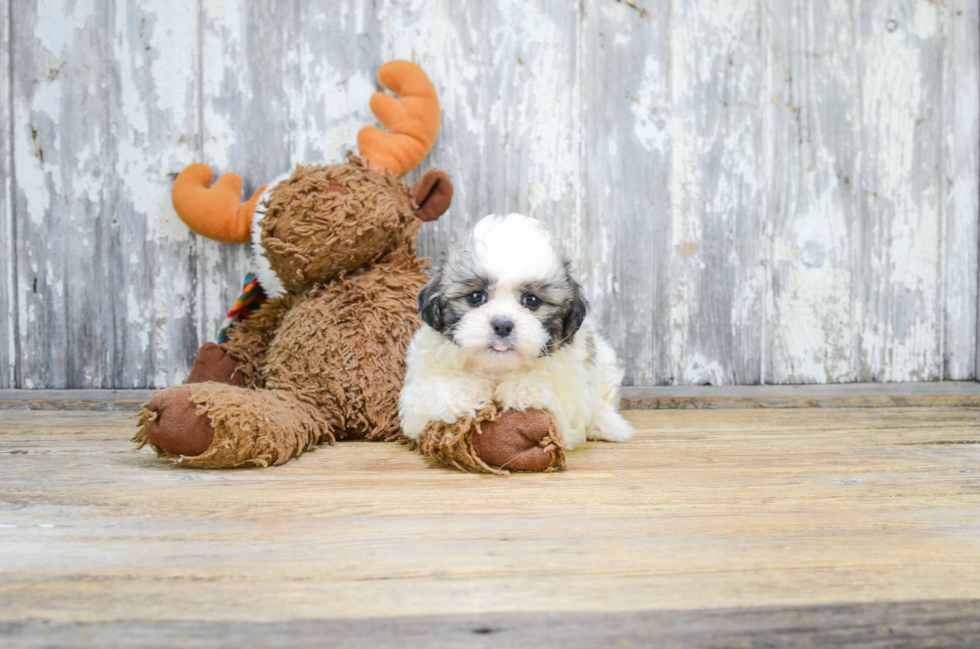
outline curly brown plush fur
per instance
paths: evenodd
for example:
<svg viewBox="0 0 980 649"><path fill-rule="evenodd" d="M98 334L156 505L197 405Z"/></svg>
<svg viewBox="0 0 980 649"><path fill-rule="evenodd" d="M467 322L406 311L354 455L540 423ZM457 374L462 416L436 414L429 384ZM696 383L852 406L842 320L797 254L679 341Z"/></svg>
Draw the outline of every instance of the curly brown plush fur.
<svg viewBox="0 0 980 649"><path fill-rule="evenodd" d="M297 166L290 178L277 185L271 193L265 215L261 222L263 247L273 269L290 292L299 292L315 283L325 283L346 272L361 268L400 245L409 246L420 223L414 212L412 197L407 188L390 175L383 175L364 166L359 159L351 157L349 164Z"/></svg>
<svg viewBox="0 0 980 649"><path fill-rule="evenodd" d="M167 408L153 409L153 399L145 406L139 422L140 427L134 440L141 447L149 442L162 458L190 467L211 468L279 465L324 441L333 442L334 438L328 421L324 418L322 410L311 404L304 403L288 392L264 390L248 390L229 385L209 382L186 385L161 391L163 395L171 391L188 392L187 398L178 400ZM205 426L211 429L212 441L206 449L197 455L182 455L166 451L151 442L153 424L167 416L185 419L189 417L198 420L185 426ZM183 411L179 411L181 400L185 404Z"/></svg>
<svg viewBox="0 0 980 649"><path fill-rule="evenodd" d="M210 468L280 464L319 443L348 438L392 440L398 438L397 401L405 370L405 354L413 333L420 326L415 296L426 280L423 262L417 258L413 241L421 221L417 212L431 217L434 199L447 209L452 188L444 174L440 175L441 190L434 192L425 178L412 188L365 166L352 155L347 164L297 167L289 178L271 189L260 224L264 255L288 292L267 302L246 321L234 324L221 348L203 347L195 373L208 383L192 383L157 393L144 408L135 442L152 446L161 457L189 466ZM187 439L206 440L211 435L211 444L195 456L182 456L174 450L195 447Z"/></svg>

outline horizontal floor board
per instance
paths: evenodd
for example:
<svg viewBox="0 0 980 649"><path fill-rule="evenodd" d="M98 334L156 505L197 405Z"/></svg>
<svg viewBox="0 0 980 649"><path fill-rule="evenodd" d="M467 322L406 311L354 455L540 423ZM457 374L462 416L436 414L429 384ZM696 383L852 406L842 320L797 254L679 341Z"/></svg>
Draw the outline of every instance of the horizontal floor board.
<svg viewBox="0 0 980 649"><path fill-rule="evenodd" d="M745 386L678 386L626 387L622 389L621 408L627 410L672 409L802 408L807 407L837 408L842 407L980 407L980 383L971 381L957 382L889 383L866 383L823 385ZM58 410L137 411L151 394L152 390L0 390L0 410Z"/></svg>
<svg viewBox="0 0 980 649"><path fill-rule="evenodd" d="M957 382L883 383L863 383L820 385L705 386L626 387L622 389L622 409L737 408L794 408L817 407L825 408L854 407L980 407L980 383L972 381Z"/></svg>
<svg viewBox="0 0 980 649"><path fill-rule="evenodd" d="M243 648L272 646L281 647L337 646L352 649L363 648L424 646L446 649L479 649L489 647L562 648L631 647L681 647L692 649L727 647L837 647L851 649L898 649L930 647L973 649L980 645L980 600L944 600L934 601L736 609L705 609L685 611L635 611L614 613L548 612L349 619L293 619L268 623L189 620L157 621L128 620L97 623L55 623L39 620L0 623L0 639L10 649L38 649L56 646L111 646L207 648L219 645Z"/></svg>
<svg viewBox="0 0 980 649"><path fill-rule="evenodd" d="M44 624L120 624L278 622L297 619L581 613L815 606L980 598L980 518L980 408L911 408L672 410L627 412L638 437L628 444L591 443L570 453L568 471L549 475L477 476L435 467L400 444L350 442L318 449L280 468L218 471L191 470L159 462L150 451L132 452L133 413L80 411L0 411L0 619L9 625Z"/></svg>

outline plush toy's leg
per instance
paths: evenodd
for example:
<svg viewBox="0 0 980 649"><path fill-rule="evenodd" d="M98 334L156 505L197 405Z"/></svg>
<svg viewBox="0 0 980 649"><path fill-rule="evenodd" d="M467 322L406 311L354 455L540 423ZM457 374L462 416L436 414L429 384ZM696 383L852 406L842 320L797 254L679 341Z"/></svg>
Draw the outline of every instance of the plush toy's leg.
<svg viewBox="0 0 980 649"><path fill-rule="evenodd" d="M154 393L141 414L138 431L133 440L141 447L149 443L161 458L188 466L204 468L224 468L244 466L264 466L281 464L324 441L333 443L335 439L329 424L319 409L298 399L291 393L283 391L252 390L210 382L173 387Z"/></svg>
<svg viewBox="0 0 980 649"><path fill-rule="evenodd" d="M495 408L488 408L474 417L465 417L451 424L443 422L431 422L419 438L412 442L413 447L439 462L462 470L498 474L504 474L511 471L549 472L565 468L564 447L551 414L540 410L496 412Z"/></svg>
<svg viewBox="0 0 980 649"><path fill-rule="evenodd" d="M242 387L246 384L244 373L239 370L239 365L235 360L216 344L212 342L207 342L200 348L195 362L185 383L202 383L210 381Z"/></svg>

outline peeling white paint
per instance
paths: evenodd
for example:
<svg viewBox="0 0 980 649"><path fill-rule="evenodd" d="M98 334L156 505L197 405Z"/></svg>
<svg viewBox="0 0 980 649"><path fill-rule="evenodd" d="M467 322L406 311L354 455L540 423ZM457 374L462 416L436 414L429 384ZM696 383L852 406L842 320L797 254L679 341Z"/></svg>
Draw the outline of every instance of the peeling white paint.
<svg viewBox="0 0 980 649"><path fill-rule="evenodd" d="M659 110L668 91L663 82L666 78L661 69L659 60L652 55L648 55L645 59L644 72L636 97L632 99L632 111L636 118L635 129L635 135L640 144L648 151L656 150L662 152L666 151L669 135L666 116L662 115Z"/></svg>
<svg viewBox="0 0 980 649"><path fill-rule="evenodd" d="M38 0L36 8L37 21L39 28L34 31L39 45L56 57L64 56L67 49L83 36L82 32L95 15L95 4L93 0Z"/></svg>
<svg viewBox="0 0 980 649"><path fill-rule="evenodd" d="M448 215L421 230L421 251L435 253L486 212L524 210L544 219L571 251L595 309L627 363L629 383L818 382L971 378L977 367L978 116L980 112L980 9L967 0L932 3L846 2L675 2L670 13L599 0L547 4L497 0L476 7L437 0L352 0L251 5L240 0L183 0L114 4L111 15L93 0L39 0L35 16L18 16L14 47L12 154L17 177L6 188L17 213L18 257L6 267L7 356L19 347L23 387L161 386L182 380L198 343L212 339L248 267L246 248L216 244L190 234L169 205L171 175L199 158L220 173L235 171L254 189L297 162L337 161L372 117L367 106L377 65L390 58L413 59L427 70L439 90L444 115L441 136L428 160L453 174L457 197ZM88 339L76 338L78 317L94 322ZM111 255L114 263L91 266L95 254Z"/></svg>

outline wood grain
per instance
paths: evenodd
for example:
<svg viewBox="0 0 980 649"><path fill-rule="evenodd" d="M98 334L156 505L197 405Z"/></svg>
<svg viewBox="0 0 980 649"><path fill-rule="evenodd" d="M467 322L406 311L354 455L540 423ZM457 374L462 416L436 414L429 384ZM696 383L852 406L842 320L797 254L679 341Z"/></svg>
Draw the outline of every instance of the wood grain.
<svg viewBox="0 0 980 649"><path fill-rule="evenodd" d="M627 387L622 389L621 408L625 410L779 408L865 408L900 407L980 407L980 382L934 382L930 383L761 386L689 386ZM0 390L0 410L55 410L138 411L151 394L152 390Z"/></svg>
<svg viewBox="0 0 980 649"><path fill-rule="evenodd" d="M77 5L67 13L62 6L22 1L11 12L12 128L15 177L13 202L16 238L18 346L17 387L84 385L99 387L106 372L102 333L118 286L107 291L106 272L111 264L95 263L95 259L114 259L102 240L102 207L108 204L106 176L111 165L106 145L109 112L104 61L110 44L103 6Z"/></svg>
<svg viewBox="0 0 980 649"><path fill-rule="evenodd" d="M166 3L4 1L0 43L0 169L7 181L0 207L0 388L147 388L173 384L186 374L200 344L213 338L249 267L245 246L220 245L189 234L168 203L172 175L196 159L242 175L249 192L300 162L335 161L355 143L357 128L373 121L367 106L377 66L393 56L415 60L430 73L442 98L443 129L428 162L454 175L457 199L449 213L420 233L421 253L436 255L486 213L522 210L543 218L571 252L600 322L626 363L628 385L774 384L976 379L980 224L980 15L975 2L873 1L857 5L819 0L556 1L342 0L333 3L226 0L178 0Z"/></svg>
<svg viewBox="0 0 980 649"><path fill-rule="evenodd" d="M291 168L291 126L288 87L289 68L295 69L295 57L292 65L286 65L292 40L289 35L297 26L293 3L205 0L201 3L199 79L201 108L194 134L198 137L195 158L212 166L215 174L236 173L243 178L245 197ZM199 318L196 336L200 343L214 339L228 309L240 292L241 282L250 268L248 246L238 244L223 244L196 236L195 245L199 278L194 306Z"/></svg>
<svg viewBox="0 0 980 649"><path fill-rule="evenodd" d="M135 389L137 390L0 390L0 410L85 410L108 411L120 410L134 412L138 412L152 393L152 390Z"/></svg>
<svg viewBox="0 0 980 649"><path fill-rule="evenodd" d="M16 386L30 388L51 386L128 387L170 384L178 379L197 347L190 302L195 276L190 250L193 238L169 207L169 172L193 156L196 0L177 0L144 11L132 4L99 2L65 5L27 2L16 4L12 19L14 189L18 352Z"/></svg>
<svg viewBox="0 0 980 649"><path fill-rule="evenodd" d="M857 53L856 62L860 151L876 153L862 156L857 174L858 244L853 250L853 268L864 279L856 294L861 333L858 348L858 379L865 381L892 381L899 375L914 380L935 380L943 377L942 353L943 317L941 258L942 248L940 169L942 164L942 60L940 6L929 2L875 0L863 3L854 27Z"/></svg>
<svg viewBox="0 0 980 649"><path fill-rule="evenodd" d="M980 149L969 144L980 141L980 39L977 34L980 23L980 4L966 0L954 0L941 6L945 41L943 78L944 172L942 177L943 201L941 207L944 223L944 261L945 325L943 346L944 378L951 379L976 376L978 339L968 333L970 326L977 328L978 292L971 279L980 272L977 246L972 242L980 239L980 195L977 190L980 173Z"/></svg>
<svg viewBox="0 0 980 649"><path fill-rule="evenodd" d="M180 383L186 375L184 365L196 356L199 312L193 306L194 286L200 279L194 251L196 238L177 217L170 202L171 173L179 171L196 152L196 130L199 107L197 68L198 0L169 0L158 5L119 2L107 3L109 44L106 63L108 115L104 136L111 166L103 181L107 197L100 216L101 231L94 234L104 250L98 256L112 261L105 264L103 310L89 328L75 320L69 325L102 353L103 368L88 381L102 387L156 387ZM84 284L84 277L76 277L70 285ZM227 277L230 285L238 278Z"/></svg>
<svg viewBox="0 0 980 649"><path fill-rule="evenodd" d="M765 46L761 21L763 16L759 3L746 1L720 3L694 0L670 7L671 165L671 266L670 273L673 290L669 316L673 370L671 384L749 384L761 382L765 284L765 247L760 245L765 219L762 197L763 128L761 102L765 88Z"/></svg>
<svg viewBox="0 0 980 649"><path fill-rule="evenodd" d="M699 386L657 387L627 387L622 390L621 408L627 410L662 409L693 409L715 408L730 409L753 408L871 408L896 407L980 407L980 384L973 382L937 382L931 383L889 384L802 385L705 387ZM3 402L0 395L0 409Z"/></svg>
<svg viewBox="0 0 980 649"><path fill-rule="evenodd" d="M3 258L0 264L3 275L0 279L0 389L9 389L16 385L17 334L16 327L16 271L15 232L12 205L13 176L10 65L11 42L10 37L10 0L1 0L0 5L0 73L0 159L0 178L4 179L0 192L0 254Z"/></svg>
<svg viewBox="0 0 980 649"><path fill-rule="evenodd" d="M976 556L980 408L896 408L870 409L636 411L626 414L637 427L637 440L625 445L592 444L570 455L568 472L552 475L474 476L428 466L423 458L396 444L350 443L319 449L288 465L270 470L194 471L159 463L151 453L127 451L133 420L125 413L0 411L0 557L0 617L7 624L37 620L56 624L122 621L282 622L286 620L546 612L614 612L972 599L980 597L980 561Z"/></svg>
<svg viewBox="0 0 980 649"><path fill-rule="evenodd" d="M223 645L239 647L305 647L326 644L354 649L399 646L419 646L460 649L517 646L533 649L558 646L570 649L604 647L682 647L686 649L716 649L720 647L837 647L849 649L907 649L929 647L972 649L980 642L980 600L942 600L929 602L904 602L823 606L714 609L683 611L638 611L618 613L550 612L427 616L392 618L290 620L285 622L115 621L96 623L53 623L46 621L0 622L0 636L10 648L126 645L144 647L182 647L194 649L216 646L218 637Z"/></svg>
<svg viewBox="0 0 980 649"><path fill-rule="evenodd" d="M767 224L769 268L767 381L772 383L837 382L856 381L859 374L858 341L861 332L857 317L860 312L851 295L861 287L861 278L851 261L857 256L859 211L856 201L860 122L857 112L857 61L851 8L843 4L800 0L774 3L768 19L769 47L769 95L766 99L771 155L767 174L770 187Z"/></svg>
<svg viewBox="0 0 980 649"><path fill-rule="evenodd" d="M674 366L670 341L674 334L668 316L674 291L671 271L678 258L671 242L670 177L671 110L669 12L656 11L642 14L628 4L593 1L584 3L584 32L582 45L583 77L582 99L586 131L584 147L585 176L593 180L585 185L585 217L580 231L579 266L599 326L616 349L631 350L623 359L630 384L651 385L673 382Z"/></svg>

